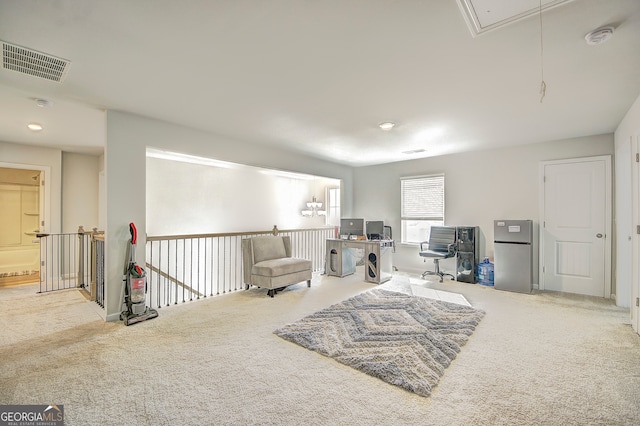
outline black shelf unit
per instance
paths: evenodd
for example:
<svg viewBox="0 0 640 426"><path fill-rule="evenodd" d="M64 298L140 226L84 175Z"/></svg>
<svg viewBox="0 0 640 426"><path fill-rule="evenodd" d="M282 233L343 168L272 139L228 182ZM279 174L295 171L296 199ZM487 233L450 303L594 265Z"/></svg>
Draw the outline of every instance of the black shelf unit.
<svg viewBox="0 0 640 426"><path fill-rule="evenodd" d="M457 282L477 283L478 279L477 273L479 246L479 228L476 226L456 226L457 250Z"/></svg>

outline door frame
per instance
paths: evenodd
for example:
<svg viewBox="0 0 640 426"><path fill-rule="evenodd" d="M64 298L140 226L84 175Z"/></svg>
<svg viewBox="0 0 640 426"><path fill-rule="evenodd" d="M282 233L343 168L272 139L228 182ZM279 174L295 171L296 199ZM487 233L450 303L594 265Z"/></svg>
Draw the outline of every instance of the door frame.
<svg viewBox="0 0 640 426"><path fill-rule="evenodd" d="M632 224L633 228L631 232L632 238L632 250L631 265L632 269L631 288L630 311L630 319L632 326L636 333L640 334L640 308L636 305L636 301L640 298L640 266L636 260L640 257L640 180L640 159L637 157L640 156L640 132L635 135L630 137L631 167L632 172L631 175L632 180L631 184L632 192Z"/></svg>
<svg viewBox="0 0 640 426"><path fill-rule="evenodd" d="M549 165L570 164L583 162L604 161L605 169L605 236L604 271L605 287L604 298L611 298L615 296L612 292L612 243L613 239L612 228L612 159L610 155L574 158L539 162L539 205L540 211L539 215L540 219L539 228L539 283L538 287L541 291L545 289L544 275L543 271L544 265L544 251L545 243L544 239L545 205L545 187L544 176L545 166Z"/></svg>
<svg viewBox="0 0 640 426"><path fill-rule="evenodd" d="M40 193L40 208L42 212L40 219L40 224L39 228L41 233L47 233L50 228L51 220L51 193L50 188L51 186L48 182L51 176L51 167L40 165L16 163L0 162L0 167L5 168L36 170L41 172L40 176L41 184L39 191Z"/></svg>

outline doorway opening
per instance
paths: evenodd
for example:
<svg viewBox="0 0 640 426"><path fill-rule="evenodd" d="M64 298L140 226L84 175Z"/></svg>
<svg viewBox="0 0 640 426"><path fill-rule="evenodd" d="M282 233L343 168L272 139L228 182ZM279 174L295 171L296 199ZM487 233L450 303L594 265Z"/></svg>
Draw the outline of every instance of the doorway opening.
<svg viewBox="0 0 640 426"><path fill-rule="evenodd" d="M41 229L43 208L42 203L42 191L43 171L34 169L0 167L0 214L0 286L5 286L39 282L40 253L37 235Z"/></svg>

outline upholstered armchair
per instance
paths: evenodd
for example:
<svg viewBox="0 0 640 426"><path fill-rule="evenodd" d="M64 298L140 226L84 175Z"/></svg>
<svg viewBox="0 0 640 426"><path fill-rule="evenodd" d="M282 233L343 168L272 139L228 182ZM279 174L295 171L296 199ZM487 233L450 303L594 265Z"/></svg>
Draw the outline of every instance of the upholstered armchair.
<svg viewBox="0 0 640 426"><path fill-rule="evenodd" d="M312 272L312 264L310 260L292 257L290 236L259 236L242 240L243 266L243 278L247 290L252 285L268 289L267 293L271 298L279 291L289 286L306 280L309 288L311 284Z"/></svg>

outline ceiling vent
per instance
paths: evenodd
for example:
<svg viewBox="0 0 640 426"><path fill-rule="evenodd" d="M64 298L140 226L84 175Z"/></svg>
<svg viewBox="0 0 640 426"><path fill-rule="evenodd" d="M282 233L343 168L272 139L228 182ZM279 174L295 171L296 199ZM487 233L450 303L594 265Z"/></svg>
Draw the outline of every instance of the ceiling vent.
<svg viewBox="0 0 640 426"><path fill-rule="evenodd" d="M62 82L66 75L70 64L70 61L40 52L1 41L2 47L2 52L3 56L2 63L3 68L15 71L32 76L60 83Z"/></svg>

